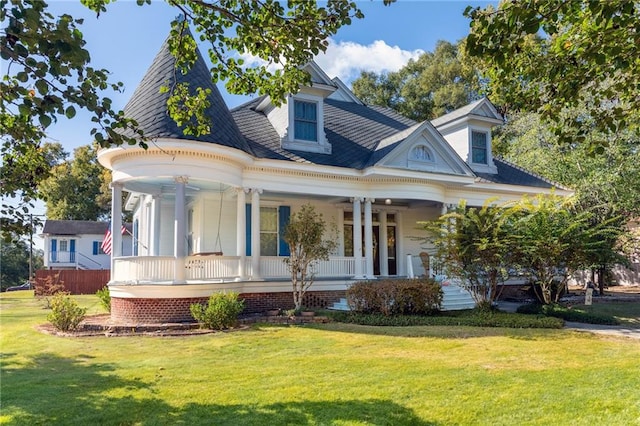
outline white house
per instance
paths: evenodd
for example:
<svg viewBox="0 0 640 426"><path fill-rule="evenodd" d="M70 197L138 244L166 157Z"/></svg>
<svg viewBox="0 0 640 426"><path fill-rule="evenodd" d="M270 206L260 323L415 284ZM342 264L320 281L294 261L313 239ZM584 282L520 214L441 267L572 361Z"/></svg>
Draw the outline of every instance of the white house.
<svg viewBox="0 0 640 426"><path fill-rule="evenodd" d="M44 240L44 268L49 269L76 269L89 270L110 269L110 256L102 251L101 247L109 222L104 222L73 220L46 220L41 235ZM131 232L131 224L125 224L127 231L120 239L122 256L130 256L133 252Z"/></svg>
<svg viewBox="0 0 640 426"><path fill-rule="evenodd" d="M567 190L491 155L491 129L503 120L489 100L485 98L430 122L415 122L387 108L365 105L337 78L330 79L314 62L306 66L313 84L288 97L281 106L275 106L268 97L260 97L229 111L211 79L201 56L189 74L174 73L174 61L165 42L125 109L125 115L136 119L151 141L147 150L134 146L113 147L99 152L99 163L113 171L113 225L118 228L123 209L134 211L133 234L137 243L133 257L114 249L111 281L112 319L126 321L166 321L189 320L189 304L206 299L213 292L234 290L243 296L248 313L292 305L291 287L283 258L289 254L281 235L290 215L308 202L338 229L338 247L330 260L316 265L316 280L306 304L324 306L339 298L353 280L410 275L410 259L424 250L420 238L426 236L416 223L435 218L462 199L477 207L493 196L502 202L540 193L569 194ZM175 79L209 89L211 134L199 137L187 136L166 114L167 93L160 93L160 85L171 85ZM122 190L129 194L125 205L121 205Z"/></svg>

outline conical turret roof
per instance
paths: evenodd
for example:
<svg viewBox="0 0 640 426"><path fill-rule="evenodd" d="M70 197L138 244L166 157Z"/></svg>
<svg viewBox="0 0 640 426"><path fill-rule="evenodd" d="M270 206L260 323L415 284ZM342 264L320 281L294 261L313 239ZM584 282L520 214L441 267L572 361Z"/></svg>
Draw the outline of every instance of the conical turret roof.
<svg viewBox="0 0 640 426"><path fill-rule="evenodd" d="M148 138L176 138L217 144L242 150L251 154L251 149L240 132L217 87L212 83L210 73L201 54L197 50L197 59L190 71L186 74L175 68L176 60L170 52L167 38L162 46L142 80L124 109L125 116L135 119ZM195 87L209 88L211 92L208 98L210 105L205 114L211 121L211 130L210 134L198 136L184 134L183 128L179 127L169 115L167 108L168 92L161 93L160 88L164 86L171 87L174 83L188 83L190 90L195 91Z"/></svg>

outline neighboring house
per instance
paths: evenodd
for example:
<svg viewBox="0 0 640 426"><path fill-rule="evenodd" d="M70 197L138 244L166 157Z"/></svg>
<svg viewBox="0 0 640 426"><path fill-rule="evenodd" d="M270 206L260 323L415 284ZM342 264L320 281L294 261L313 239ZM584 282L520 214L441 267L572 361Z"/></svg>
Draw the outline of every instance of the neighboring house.
<svg viewBox="0 0 640 426"><path fill-rule="evenodd" d="M479 206L494 196L501 202L541 193L570 194L568 190L491 155L491 129L503 120L489 100L484 98L433 121L415 122L387 108L365 105L337 78L331 79L313 62L306 67L313 83L277 106L267 97L259 97L230 111L212 81L202 56L188 75L174 71L174 61L165 42L125 109L125 115L135 119L152 141L146 150L135 146L121 146L100 151L99 162L112 171L113 227L118 227L122 209L133 211L134 257L115 250L110 284L112 319L126 321L173 321L190 319L189 305L219 291L237 291L245 301L247 313L292 305L291 287L284 259L289 253L281 235L290 215L306 203L312 203L328 222L336 225L338 246L329 261L316 264L316 282L308 295L307 305L326 306L340 298L353 280L409 275L413 265L419 265L425 233L417 223L435 218L464 198L470 206ZM168 94L159 90L161 85L171 86L176 79L210 90L208 115L211 119L211 133L200 137L186 135L168 116L166 106ZM120 203L123 190L129 194L124 206Z"/></svg>
<svg viewBox="0 0 640 426"><path fill-rule="evenodd" d="M46 220L44 226L42 234L44 241L44 268L49 269L74 269L89 270L110 269L110 256L102 251L101 245L109 224L108 222L103 222L72 220ZM131 224L126 224L127 233L121 237L120 241L122 245L121 253L125 256L131 256L132 249Z"/></svg>

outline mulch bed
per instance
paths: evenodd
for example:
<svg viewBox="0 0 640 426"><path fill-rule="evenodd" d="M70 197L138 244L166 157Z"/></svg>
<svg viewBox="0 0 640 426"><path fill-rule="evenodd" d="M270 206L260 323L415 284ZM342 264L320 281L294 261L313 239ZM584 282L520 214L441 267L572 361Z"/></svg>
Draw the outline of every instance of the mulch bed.
<svg viewBox="0 0 640 426"><path fill-rule="evenodd" d="M80 324L77 330L65 332L57 329L49 323L36 326L37 330L43 333L63 337L78 337L101 336L113 337L120 336L158 336L162 337L175 336L188 336L248 330L252 324L263 323L286 325L294 325L314 323L325 323L331 321L327 316L300 317L252 315L239 318L238 326L224 331L218 331L200 328L198 323L131 324L119 324L112 322L109 314L87 316Z"/></svg>

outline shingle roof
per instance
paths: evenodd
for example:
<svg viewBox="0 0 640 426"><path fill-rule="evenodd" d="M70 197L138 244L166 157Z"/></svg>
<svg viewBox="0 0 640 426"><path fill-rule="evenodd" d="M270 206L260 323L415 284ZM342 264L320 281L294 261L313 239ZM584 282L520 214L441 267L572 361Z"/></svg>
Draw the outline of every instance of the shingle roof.
<svg viewBox="0 0 640 426"><path fill-rule="evenodd" d="M261 158L277 159L331 166L361 169L368 166L378 144L384 139L415 124L413 120L403 117L391 109L380 107L369 107L355 103L326 99L324 103L324 121L327 140L332 146L332 155L282 149L279 136L264 114L253 109L263 98L258 98L232 110L232 115L256 155Z"/></svg>
<svg viewBox="0 0 640 426"><path fill-rule="evenodd" d="M170 53L167 39L124 109L125 115L136 120L147 137L154 138L162 137L193 140L203 142L208 142L239 149L251 154L251 150L239 131L217 87L212 83L210 73L199 51L195 63L189 72L185 74L175 68L175 59ZM170 94L159 92L162 86L170 87L175 83L187 82L192 91L198 86L212 91L208 98L210 105L206 112L207 117L212 117L211 134L199 136L186 136L183 131L167 113L167 101Z"/></svg>
<svg viewBox="0 0 640 426"><path fill-rule="evenodd" d="M496 174L475 172L478 177L478 181L501 184L518 185L545 188L549 189L554 187L561 188L561 186L550 181L540 176L534 174L514 164L498 158L494 158L494 163L497 167L498 173Z"/></svg>
<svg viewBox="0 0 640 426"><path fill-rule="evenodd" d="M52 235L70 235L105 234L110 222L87 221L81 220L48 220L45 221L42 233ZM132 226L129 222L125 224L126 229L130 232L132 231Z"/></svg>

